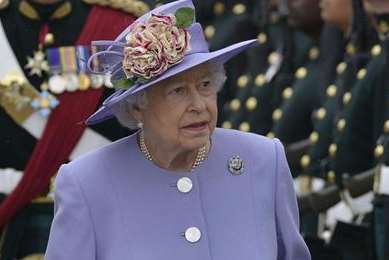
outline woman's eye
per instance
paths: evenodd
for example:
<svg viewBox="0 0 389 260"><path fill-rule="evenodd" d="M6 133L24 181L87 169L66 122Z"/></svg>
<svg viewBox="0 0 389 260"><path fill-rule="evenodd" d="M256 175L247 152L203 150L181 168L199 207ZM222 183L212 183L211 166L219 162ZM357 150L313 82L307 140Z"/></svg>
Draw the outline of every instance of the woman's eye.
<svg viewBox="0 0 389 260"><path fill-rule="evenodd" d="M201 82L201 87L205 88L210 86L210 81L209 80Z"/></svg>
<svg viewBox="0 0 389 260"><path fill-rule="evenodd" d="M179 94L184 92L184 88L182 87L179 87L175 88L169 93L174 94Z"/></svg>

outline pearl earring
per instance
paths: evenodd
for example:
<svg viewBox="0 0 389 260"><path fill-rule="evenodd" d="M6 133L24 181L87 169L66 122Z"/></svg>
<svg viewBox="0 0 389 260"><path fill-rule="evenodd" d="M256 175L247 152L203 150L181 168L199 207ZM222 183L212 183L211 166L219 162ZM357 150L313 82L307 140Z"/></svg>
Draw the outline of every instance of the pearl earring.
<svg viewBox="0 0 389 260"><path fill-rule="evenodd" d="M143 123L142 122L138 122L137 125L137 127L141 129L142 127L143 129Z"/></svg>

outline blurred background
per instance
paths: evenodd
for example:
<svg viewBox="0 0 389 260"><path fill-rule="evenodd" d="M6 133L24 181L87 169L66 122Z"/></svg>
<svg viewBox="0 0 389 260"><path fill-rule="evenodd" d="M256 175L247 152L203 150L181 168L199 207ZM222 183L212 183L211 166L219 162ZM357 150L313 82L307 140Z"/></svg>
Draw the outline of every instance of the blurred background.
<svg viewBox="0 0 389 260"><path fill-rule="evenodd" d="M311 252L313 260L389 260L389 170L386 166L389 162L389 0L194 0L197 18L202 25L212 51L240 41L256 38L259 44L225 64L228 79L219 96L219 126L279 138L285 146L298 197L301 232ZM86 46L93 39L112 39L129 24L148 10L168 1L105 0L0 0L0 260L43 259L53 215L52 180L60 165L85 152L130 134L114 120L87 129L82 123L113 90L108 77L87 75L84 65L77 63L77 56L86 59L94 52Z"/></svg>

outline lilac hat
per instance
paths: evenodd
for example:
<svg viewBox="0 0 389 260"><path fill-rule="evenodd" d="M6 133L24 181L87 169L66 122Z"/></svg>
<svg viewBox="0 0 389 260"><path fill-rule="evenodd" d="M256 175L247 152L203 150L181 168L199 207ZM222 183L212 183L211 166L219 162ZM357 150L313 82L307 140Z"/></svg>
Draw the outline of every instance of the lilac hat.
<svg viewBox="0 0 389 260"><path fill-rule="evenodd" d="M103 102L102 106L92 115L85 122L89 125L98 123L113 117L112 108L117 103L134 94L163 80L196 66L210 61L222 64L241 52L257 41L250 40L234 44L216 51L210 52L201 25L194 20L194 6L191 0L179 0L158 7L139 18L127 28L113 41L92 41L92 48L98 51L88 60L88 66L92 73L103 74L110 74L112 83L117 90Z"/></svg>

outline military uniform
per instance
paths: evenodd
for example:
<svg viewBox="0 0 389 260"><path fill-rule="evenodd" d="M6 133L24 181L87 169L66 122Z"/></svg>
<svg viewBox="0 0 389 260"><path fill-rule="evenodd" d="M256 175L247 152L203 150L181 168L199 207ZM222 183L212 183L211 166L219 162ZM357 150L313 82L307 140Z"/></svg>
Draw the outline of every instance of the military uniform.
<svg viewBox="0 0 389 260"><path fill-rule="evenodd" d="M378 137L373 128L374 122L376 120L382 121L379 114L382 109L384 95L382 95L381 79L385 63L385 59L380 46L378 45L371 50L374 57L365 69L360 69L357 76L358 80L350 92L352 98L346 105L346 107L338 117L336 124L336 129L334 142L329 147L329 151L331 166L336 175L337 182L340 186L342 182L342 174L347 173L351 175L357 174L374 166L374 153L375 143Z"/></svg>
<svg viewBox="0 0 389 260"><path fill-rule="evenodd" d="M2 125L0 151L3 156L0 161L0 169L12 169L25 173L15 191L23 190L23 192L13 193L1 204L0 212L2 225L12 216L15 216L4 228L2 243L0 247L2 255L1 259L8 259L21 258L31 254L44 252L47 241L49 229L52 217L52 201L48 198L39 198L24 208L16 215L12 215L14 210L6 211L8 205L13 205L12 199L18 198L19 202L27 197L32 197L48 193L44 189L49 186L49 179L57 170L31 175L31 165L39 163L39 159L32 163L31 158L37 154L50 153L50 148L41 143L45 140L55 147L66 141L70 146L67 151L76 157L75 151L81 149L80 145L88 134L92 133L105 143L129 134L128 130L120 127L115 120L111 120L108 124L85 130L80 125L83 119L76 123L72 122L69 129L80 128L73 147L71 134L57 134L53 116L65 124L57 124L66 128L66 113L77 114L86 116L92 112L110 91L92 88L92 78L80 76L74 93L70 93L69 89L62 94L57 93L57 97L49 100L41 100L36 109L41 113L40 106L45 105L45 115L49 117L40 121L46 123L40 133L29 132L33 129L24 123L32 118L20 116L10 104L18 105L18 103L5 101L5 97L13 97L24 98L25 91L11 93L8 85L4 85L10 77L6 70L14 68L1 68L1 88L0 124ZM125 6L115 1L110 2L110 7L122 10L117 11L107 7L92 6L80 1L63 1L50 5L41 5L31 1L18 0L5 4L0 12L0 16L5 38L11 48L21 72L17 77L11 75L13 80L26 79L23 84L28 84L29 91L38 96L46 90L47 84L51 87L60 86L55 84L50 85L50 79L58 75L47 73L52 61L42 60L42 53L48 55L49 50L65 55L65 57L75 59L68 52L88 43L96 38L113 38L134 20L134 14L139 15L148 10L148 6L144 3L139 1L127 1ZM59 164L71 160L68 155L66 159L48 158L46 163L48 168L55 168L59 159ZM60 102L52 109L51 114L48 107L55 99ZM110 82L105 78L99 78L99 87ZM70 102L74 102L74 109L61 109ZM74 64L64 62L65 58L61 58L62 66L69 66ZM95 145L97 139L89 140L91 145ZM98 4L102 1L85 1L89 3ZM61 152L55 148L51 155ZM84 95L76 92L84 91L81 87L85 87ZM111 21L116 25L107 28ZM110 22L105 21L104 17L109 17ZM47 141L53 138L58 141ZM62 117L57 115L63 112ZM132 13L127 15L124 11Z"/></svg>
<svg viewBox="0 0 389 260"><path fill-rule="evenodd" d="M383 41L382 46L385 59L385 66L381 81L381 88L379 88L375 97L374 102L377 102L374 119L374 137L379 133L374 152L377 164L374 187L375 194L374 205L375 242L376 260L383 260L388 259L389 253L389 187L387 183L388 177L388 171L385 170L389 162L389 144L388 140L389 130L389 96L387 88L388 80L388 69L387 65L389 60L389 37L387 27L389 23L389 16L384 14L376 17L379 32Z"/></svg>
<svg viewBox="0 0 389 260"><path fill-rule="evenodd" d="M260 119L258 115L253 123L246 118L260 107L260 111L266 110L270 106L266 106L262 103L268 101L268 99L263 100L260 93L255 93L257 88L261 93L260 89L272 93L270 87L264 88L271 79L266 77L266 70L272 65L273 74L278 72L282 64L281 54L282 48L281 44L282 42L280 37L284 28L284 23L277 19L271 25L264 28L258 33L257 38L259 44L250 49L247 54L248 62L248 66L237 79L235 84L236 94L233 99L224 105L223 114L224 121L221 125L226 128L230 128L239 129L243 131L250 131L265 134L253 124L260 121L265 124L265 121ZM265 128L264 124L260 125ZM277 46L279 49L277 53Z"/></svg>
<svg viewBox="0 0 389 260"><path fill-rule="evenodd" d="M353 89L360 84L363 84L367 73L366 65L371 58L379 56L381 52L381 47L374 44L375 37L368 37L365 35L355 35L360 32L361 28L355 29L355 22L359 21L354 17L354 29L351 35L349 43L345 45L341 40L335 48L329 48L328 42L324 44L328 51L341 50L345 47L345 54L342 62L338 63L340 60L333 60L323 66L321 70L327 73L321 78L320 82L323 82L319 91L321 91L321 106L315 110L312 116L314 130L309 135L309 148L307 152L300 157L300 166L302 170L301 174L307 185L306 190L310 191L312 188L312 183L311 176L327 179L331 182L335 181L336 174L331 169L331 161L340 147L333 143L334 138L346 128L348 123L344 117L345 112L349 107L355 97L353 94ZM331 241L330 245L337 249L340 255L348 259L357 259L352 257L358 256L358 259L363 259L372 252L369 251L371 241L369 235L370 230L369 226L362 226L354 224L339 222ZM304 218L302 224L304 231L313 235L317 234L318 226ZM345 246L350 240L359 242L362 252L353 251ZM339 179L338 185L341 183L341 179ZM312 214L312 221L315 214ZM367 30L364 26L362 30ZM332 62L337 62L337 66ZM320 228L319 232L324 231ZM338 56L338 59L344 54ZM325 48L321 48L323 52ZM331 68L327 69L329 65Z"/></svg>
<svg viewBox="0 0 389 260"><path fill-rule="evenodd" d="M383 101L385 96L382 80L383 72L385 65L385 57L381 44L374 44L374 37L368 37L364 34L363 41L370 40L363 46L353 41L345 47L349 58L337 66L337 78L334 83L327 88L327 98L323 107L317 110L316 114L315 131L311 135L311 147L308 153L302 157L301 162L305 169L304 174L327 178L331 182L336 182L342 191L343 199L348 203L343 186L345 176L355 175L372 168L375 164L374 155L378 150L375 143L382 128L383 123L382 108L386 106ZM372 258L371 221L367 213L363 224L338 222L332 236L330 244L341 250L342 256L346 259L368 259ZM344 245L358 240L360 250L356 251L354 247L350 248ZM367 47L369 52L364 53ZM378 126L379 131L375 130Z"/></svg>
<svg viewBox="0 0 389 260"><path fill-rule="evenodd" d="M286 18L274 12L270 15L270 22L258 33L257 38L260 44L257 48L253 48L249 54L249 65L239 78L236 83L238 91L234 99L229 102L226 106L224 112L226 116L222 126L226 128L234 128L243 131L249 131L265 135L269 132L273 123L272 118L273 109L281 103L283 90L292 84L294 69L304 63L309 56L308 52L312 46L312 41L302 33L292 30L287 24ZM262 59L257 57L267 57Z"/></svg>
<svg viewBox="0 0 389 260"><path fill-rule="evenodd" d="M313 176L322 178L326 178L329 170L328 159L330 147L334 137L334 131L342 131L345 126L345 121L341 116L341 112L350 102L352 98L351 88L359 81L362 81L366 73L366 66L370 55L366 55L362 53L355 53L351 51L351 45L347 45L349 50L345 55L345 59L336 65L336 79L327 85L325 92L326 96L322 106L316 110L313 117L314 129L310 134L310 147L307 153L301 157L300 163L303 169L303 175ZM371 51L373 57L379 55L379 45L375 45ZM331 151L333 154L333 147Z"/></svg>
<svg viewBox="0 0 389 260"><path fill-rule="evenodd" d="M334 132L335 140L329 147L330 168L331 166L330 177L334 179L339 187L343 187L343 183L345 176L352 176L373 168L376 163L376 157L381 153L379 145L375 144L379 136L374 129L383 127L383 111L385 96L385 88L382 79L384 75L385 61L385 56L381 49L366 67L366 74L363 78L360 73L359 79L351 91L352 98L337 121ZM342 250L342 254L350 259L365 259L372 254L372 240L367 238L372 237L372 224L368 213L363 224L349 223L337 226L333 235L333 244L339 239L340 246L355 240L359 237L364 239L358 241L365 241L358 247L365 248L362 252L356 252L351 248L346 248ZM360 230L360 235L356 235L357 230ZM379 238L376 242L381 243Z"/></svg>
<svg viewBox="0 0 389 260"><path fill-rule="evenodd" d="M281 105L273 111L273 116L272 116L274 124L272 130L275 136L281 140L286 144L290 144L294 142L299 141L306 138L309 127L311 111L320 105L320 96L317 95L320 91L315 83L318 81L319 77L318 63L319 59L319 48L316 45L309 50L309 60L306 64L295 71L295 80L290 88L284 88L283 96L284 100ZM304 129L300 128L305 125Z"/></svg>

